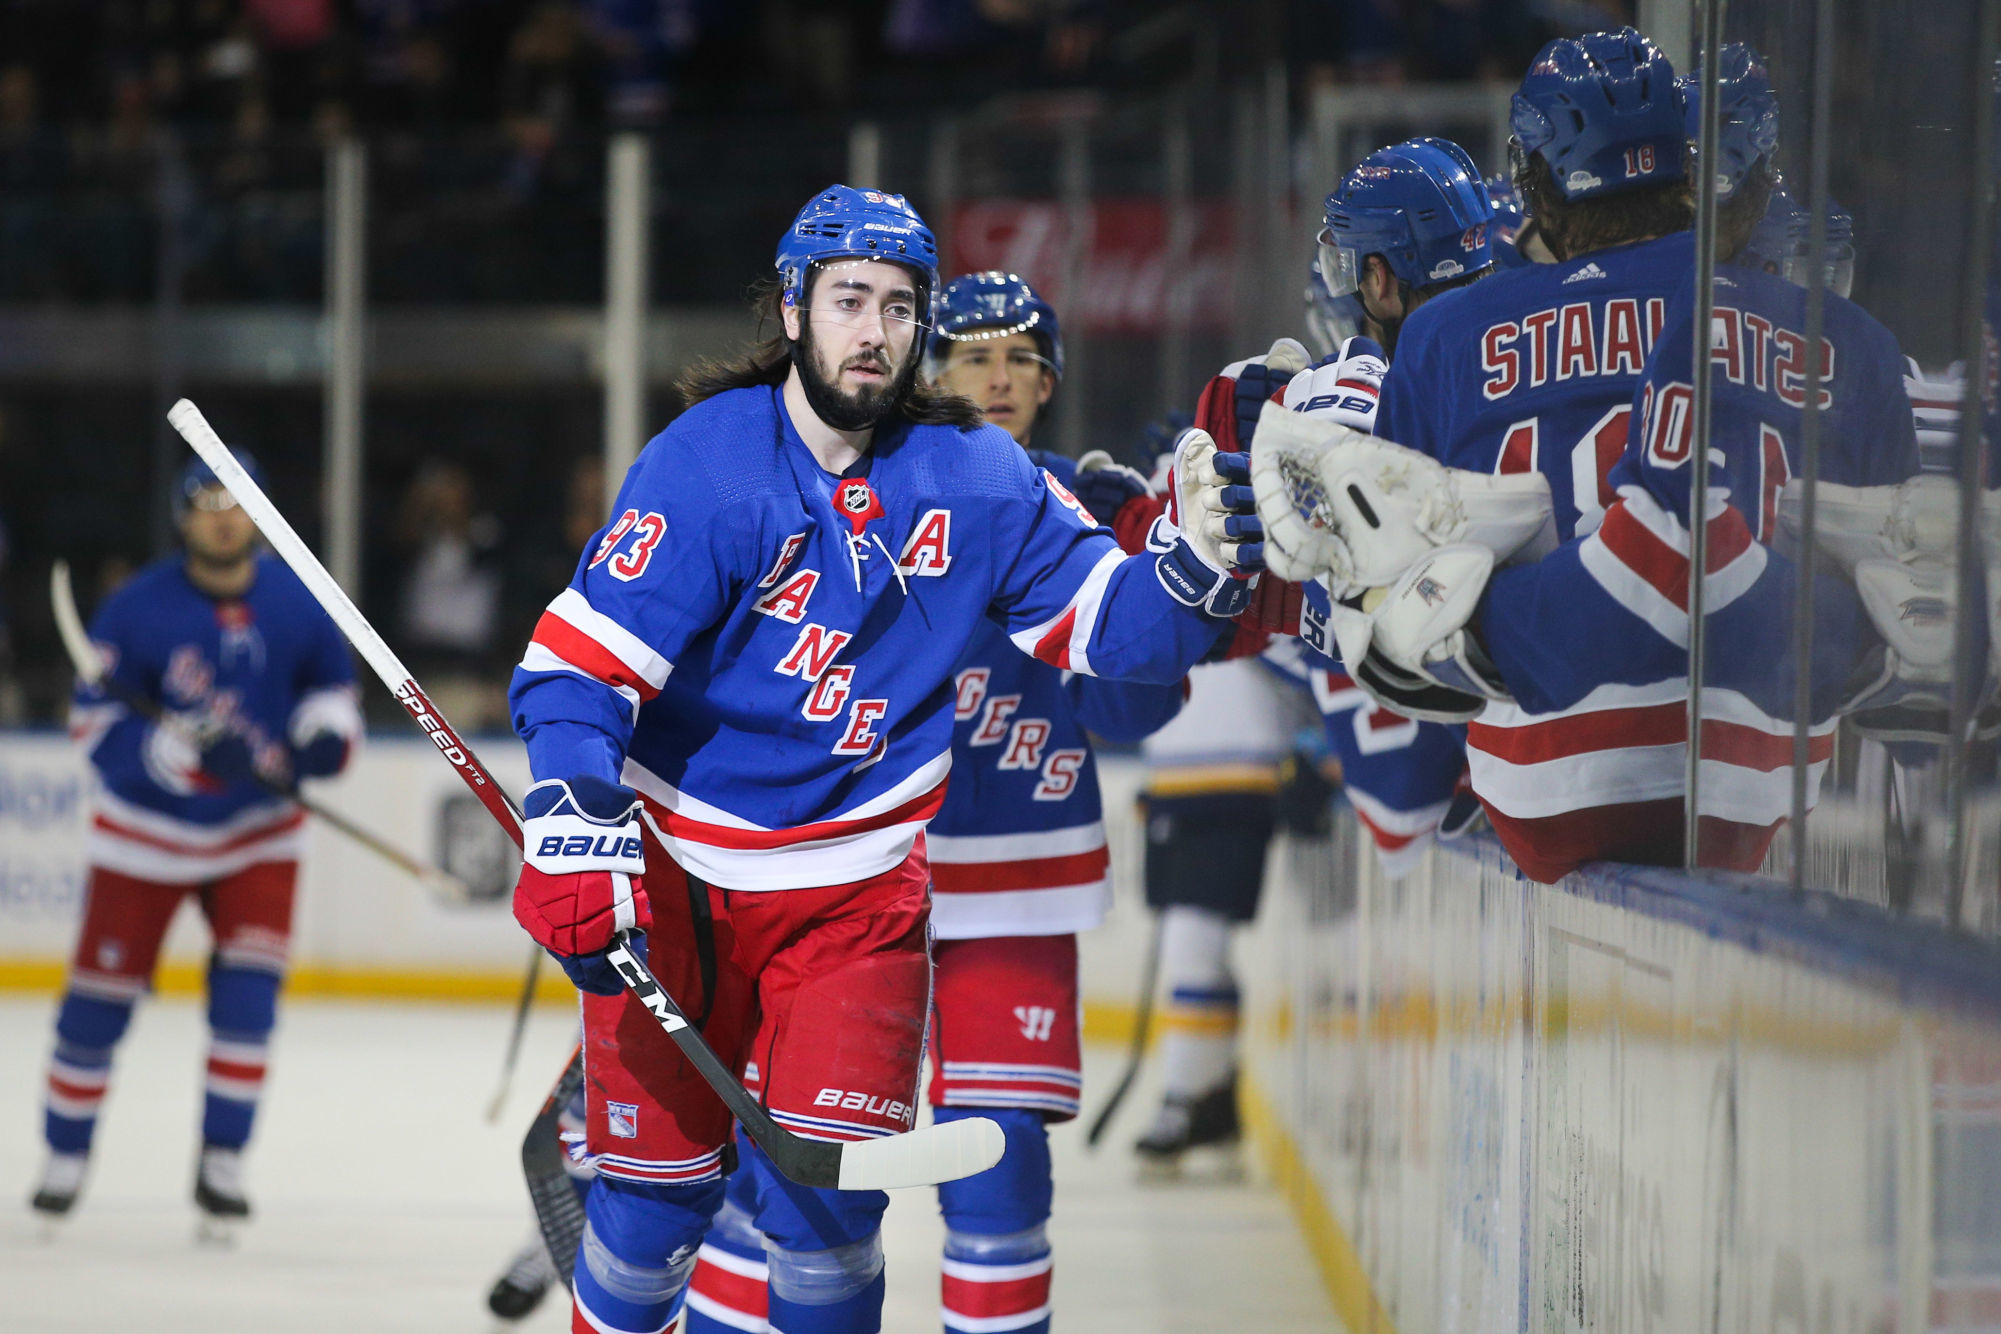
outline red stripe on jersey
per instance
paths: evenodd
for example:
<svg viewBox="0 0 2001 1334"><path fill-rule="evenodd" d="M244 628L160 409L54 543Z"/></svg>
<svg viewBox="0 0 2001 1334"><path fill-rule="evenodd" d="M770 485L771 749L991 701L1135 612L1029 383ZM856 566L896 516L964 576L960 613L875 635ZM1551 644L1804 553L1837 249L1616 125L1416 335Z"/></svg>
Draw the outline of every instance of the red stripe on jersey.
<svg viewBox="0 0 2001 1334"><path fill-rule="evenodd" d="M565 661L603 683L633 689L644 702L657 696L659 690L595 639L552 612L545 611L540 618L531 638Z"/></svg>
<svg viewBox="0 0 2001 1334"><path fill-rule="evenodd" d="M1749 769L1771 772L1788 767L1792 763L1794 738L1791 734L1775 734L1741 724L1719 719L1705 719L1702 729L1702 756L1704 760L1718 761ZM1819 763L1831 759L1834 739L1831 733L1809 736L1808 754L1810 763Z"/></svg>
<svg viewBox="0 0 2001 1334"><path fill-rule="evenodd" d="M1076 621L1077 611L1074 606L1065 612L1036 645L1033 655L1037 659L1059 668L1068 668L1070 661L1070 640Z"/></svg>
<svg viewBox="0 0 2001 1334"><path fill-rule="evenodd" d="M948 1322L953 1315L977 1319L1020 1314L1033 1311L1048 1303L1051 1284L1051 1271L1046 1270L1040 1274L1025 1278L987 1282L945 1275L941 1277L942 1301Z"/></svg>
<svg viewBox="0 0 2001 1334"><path fill-rule="evenodd" d="M94 817L94 826L123 839L142 843L168 851L192 856L213 856L238 849L299 827L303 823L304 813L301 809L268 825L263 825L218 843L198 843L172 840L120 823L101 813Z"/></svg>
<svg viewBox="0 0 2001 1334"><path fill-rule="evenodd" d="M704 1259L698 1262L690 1284L692 1290L725 1307L762 1320L768 1317L769 1296L767 1282L725 1269Z"/></svg>
<svg viewBox="0 0 2001 1334"><path fill-rule="evenodd" d="M1386 829L1373 821L1357 807L1355 813L1371 834L1373 840L1380 849L1387 852L1399 851L1417 839L1417 834L1399 834Z"/></svg>
<svg viewBox="0 0 2001 1334"><path fill-rule="evenodd" d="M1105 877L1109 863L1108 848L1101 847L1086 852L1024 860L965 863L931 862L934 892L971 893L1064 887L1092 883Z"/></svg>
<svg viewBox="0 0 2001 1334"><path fill-rule="evenodd" d="M1654 706L1608 709L1511 727L1497 727L1475 721L1468 724L1467 745L1513 764L1526 765L1605 750L1677 743L1686 741L1686 704L1678 701Z"/></svg>
<svg viewBox="0 0 2001 1334"><path fill-rule="evenodd" d="M825 821L778 830L747 830L703 822L672 812L649 797L644 798L647 808L669 833L692 842L723 849L750 850L770 849L869 832L919 820L928 821L942 805L948 784L942 780L934 788L891 810L863 819Z"/></svg>
<svg viewBox="0 0 2001 1334"><path fill-rule="evenodd" d="M1623 505L1615 505L1608 513L1598 532L1607 550L1682 611L1688 610L1689 559L1640 521ZM1744 553L1754 541L1740 513L1728 508L1710 523L1707 561L1711 576Z"/></svg>

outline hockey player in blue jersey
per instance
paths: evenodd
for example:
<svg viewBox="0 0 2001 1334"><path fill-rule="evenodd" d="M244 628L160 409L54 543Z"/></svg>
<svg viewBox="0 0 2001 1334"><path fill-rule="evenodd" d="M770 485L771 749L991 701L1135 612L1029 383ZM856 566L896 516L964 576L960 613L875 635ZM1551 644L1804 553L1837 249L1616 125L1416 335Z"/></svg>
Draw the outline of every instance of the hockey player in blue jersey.
<svg viewBox="0 0 2001 1334"><path fill-rule="evenodd" d="M1072 675L1023 655L991 624L966 648L954 676L953 782L925 837L932 870L933 986L930 1101L940 1121L982 1114L1002 1124L1009 1150L991 1170L938 1187L946 1227L941 1302L946 1331L1046 1331L1050 1326L1051 1249L1046 1229L1053 1199L1046 1125L1076 1116L1081 1081L1077 932L1100 925L1110 902L1109 862L1089 733L1112 741L1134 741L1174 715L1183 701L1181 685L1134 685ZM1068 458L1030 448L1032 433L1062 379L1063 349L1056 313L1017 275L992 272L960 275L939 293L928 358L936 385L977 403L990 424L1003 427L1051 477L1074 488L1108 527L1124 504L1147 493L1138 473L1106 463L1080 474ZM768 1329L763 1240L750 1222L756 1211L753 1177L738 1173L700 1255L689 1289L688 1334Z"/></svg>
<svg viewBox="0 0 2001 1334"><path fill-rule="evenodd" d="M576 1321L581 1328L659 1331L722 1197L728 1114L601 957L615 931L648 929L651 966L788 1130L833 1141L881 1137L911 1126L929 980L926 827L945 799L958 660L986 623L997 624L1017 650L1076 673L1173 683L1216 642L1255 582L1237 563L1256 521L1223 514L1224 485L1199 431L1183 437L1169 508L1143 555L1130 556L972 405L916 380L936 277L932 235L899 196L834 186L809 202L778 244L777 279L759 298L770 339L737 359L700 365L682 383L690 408L642 452L613 507L614 518L540 622L514 679L510 702L537 781L525 798L527 861L515 894L516 917L585 990L586 1147L598 1170L576 1266ZM744 1154L766 1243L772 1325L799 1334L877 1330L883 1293L879 1193L809 1190L782 1179L753 1145Z"/></svg>
<svg viewBox="0 0 2001 1334"><path fill-rule="evenodd" d="M1493 194L1462 147L1444 139L1422 138L1377 150L1350 171L1325 200L1319 264L1329 288L1341 294L1353 283L1366 288L1373 277L1378 301L1394 286L1404 294L1399 309L1412 314L1433 299L1490 276L1504 247L1496 238ZM1309 651L1310 680L1351 804L1371 836L1386 871L1395 877L1408 871L1444 822L1462 785L1465 767L1463 726L1407 717L1361 691L1337 661ZM1372 348L1356 345L1341 363L1296 377L1279 400L1291 411L1322 412L1359 431L1374 431L1382 364L1371 359ZM1362 392L1330 393L1325 386L1344 384Z"/></svg>
<svg viewBox="0 0 2001 1334"><path fill-rule="evenodd" d="M1682 856L1686 731L1693 314L1692 270L1665 301L1661 329L1627 406L1636 424L1609 478L1616 497L1605 516L1541 559L1492 569L1530 543L1541 522L1531 509L1498 502L1485 477L1413 463L1389 494L1358 487L1374 522L1337 497L1326 516L1349 549L1332 557L1335 591L1377 588L1331 618L1333 632L1400 690L1468 718L1474 787L1519 866L1546 881L1594 858L1677 864ZM1824 331L1829 377L1822 390L1822 538L1849 576L1809 575L1783 549L1786 484L1798 467L1807 368L1803 290L1753 268L1719 267L1711 354L1716 366L1708 526L1702 837L1704 864L1755 867L1789 809L1795 648L1789 637L1797 578L1816 579L1810 797L1828 757L1835 710L1895 717L1922 706L1940 667L1938 497L1915 473L1915 445L1894 338L1858 307L1830 294ZM1350 441L1322 454L1316 482L1330 496L1388 459L1373 442ZM1264 424L1266 481L1283 471L1290 443ZM1285 543L1298 531L1269 508L1276 567L1293 567Z"/></svg>
<svg viewBox="0 0 2001 1334"><path fill-rule="evenodd" d="M179 478L173 506L184 549L144 567L96 611L89 634L110 665L110 688L77 687L70 729L97 771L84 916L58 1016L46 1098L45 1132L50 1155L32 1201L48 1217L68 1214L80 1192L114 1055L137 1000L149 988L164 935L184 897L194 896L215 939L207 973L209 1044L195 1199L207 1220L247 1217L241 1158L257 1111L287 951L298 862L304 844L303 811L281 792L301 779L332 776L346 764L361 733L351 665L342 636L285 564L258 551L255 527L205 465L195 460ZM160 716L151 719L128 702L133 696L156 703Z"/></svg>

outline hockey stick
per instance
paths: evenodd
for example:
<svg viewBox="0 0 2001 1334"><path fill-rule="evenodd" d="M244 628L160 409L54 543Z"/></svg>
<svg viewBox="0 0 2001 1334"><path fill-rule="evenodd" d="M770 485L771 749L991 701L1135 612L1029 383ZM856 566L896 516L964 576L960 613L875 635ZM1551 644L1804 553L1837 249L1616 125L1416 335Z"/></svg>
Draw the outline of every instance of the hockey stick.
<svg viewBox="0 0 2001 1334"><path fill-rule="evenodd" d="M539 1228L551 1259L561 1276L565 1289L572 1283L576 1253L585 1225L585 1211L567 1170L560 1135L560 1117L584 1078L581 1046L573 1054L523 1140L521 1148L521 1163Z"/></svg>
<svg viewBox="0 0 2001 1334"><path fill-rule="evenodd" d="M1165 913L1156 914L1154 930L1143 972L1143 982L1135 1019L1135 1028L1125 1070L1109 1097L1088 1130L1086 1141L1088 1149L1095 1149L1137 1077L1148 1045L1161 955Z"/></svg>
<svg viewBox="0 0 2001 1334"><path fill-rule="evenodd" d="M981 1172L999 1161L1005 1142L999 1126L987 1117L948 1122L868 1141L838 1144L805 1139L783 1128L721 1061L621 934L605 952L630 991L648 1010L782 1174L802 1185L819 1188L875 1189L936 1184ZM191 401L182 398L170 409L168 420L215 473L352 644L519 847L523 840L522 815L470 748L433 705L413 677L237 461Z"/></svg>
<svg viewBox="0 0 2001 1334"><path fill-rule="evenodd" d="M66 561L58 558L51 567L51 605L58 632L77 674L85 684L114 696L122 705L155 722L164 715L160 703L125 686L109 673L102 655L89 639L75 601L69 569ZM340 814L292 789L260 776L255 779L268 793L293 799L307 813L409 874L433 893L450 903L470 902L471 892L461 880L404 852Z"/></svg>
<svg viewBox="0 0 2001 1334"><path fill-rule="evenodd" d="M516 1067L528 1019L533 1004L544 951L538 946L531 949L529 963L524 977L504 1058L499 1084L487 1110L487 1121L494 1124L498 1119Z"/></svg>

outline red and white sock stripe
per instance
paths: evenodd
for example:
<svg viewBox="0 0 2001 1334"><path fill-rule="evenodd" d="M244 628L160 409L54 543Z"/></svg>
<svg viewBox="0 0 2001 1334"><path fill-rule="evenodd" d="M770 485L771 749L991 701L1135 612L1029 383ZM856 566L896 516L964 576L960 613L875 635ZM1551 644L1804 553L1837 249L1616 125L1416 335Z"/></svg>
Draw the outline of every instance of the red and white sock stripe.
<svg viewBox="0 0 2001 1334"><path fill-rule="evenodd" d="M70 1064L58 1058L52 1059L48 1078L47 1105L49 1110L62 1117L80 1120L94 1119L98 1114L108 1086L109 1066L91 1068Z"/></svg>
<svg viewBox="0 0 2001 1334"><path fill-rule="evenodd" d="M206 1092L215 1096L241 1102L256 1102L260 1096L267 1066L268 1044L216 1038L210 1042L206 1070Z"/></svg>
<svg viewBox="0 0 2001 1334"><path fill-rule="evenodd" d="M1050 1296L1053 1256L1045 1255L1035 1260L1001 1264L986 1264L947 1257L942 1259L941 1291L943 1324L951 1334L999 1334L1003 1331L1026 1330L1051 1319Z"/></svg>
<svg viewBox="0 0 2001 1334"><path fill-rule="evenodd" d="M687 1309L723 1326L751 1334L768 1334L769 1274L767 1263L741 1256L706 1243L700 1249L687 1296Z"/></svg>

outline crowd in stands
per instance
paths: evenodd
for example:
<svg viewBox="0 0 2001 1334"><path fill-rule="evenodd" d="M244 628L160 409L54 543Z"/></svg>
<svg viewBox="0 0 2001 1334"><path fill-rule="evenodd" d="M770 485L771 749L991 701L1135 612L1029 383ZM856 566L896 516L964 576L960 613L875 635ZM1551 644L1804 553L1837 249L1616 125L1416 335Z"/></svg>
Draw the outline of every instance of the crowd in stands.
<svg viewBox="0 0 2001 1334"><path fill-rule="evenodd" d="M40 124L97 124L134 139L161 123L204 125L255 136L271 125L377 129L499 123L528 138L578 123L653 126L679 110L897 109L975 102L990 94L1056 86L1153 87L1164 78L1218 76L1282 59L1304 78L1455 80L1506 74L1550 32L1630 18L1631 0L1279 0L1250 6L1213 0L858 0L833 6L805 0L0 0L0 139Z"/></svg>

